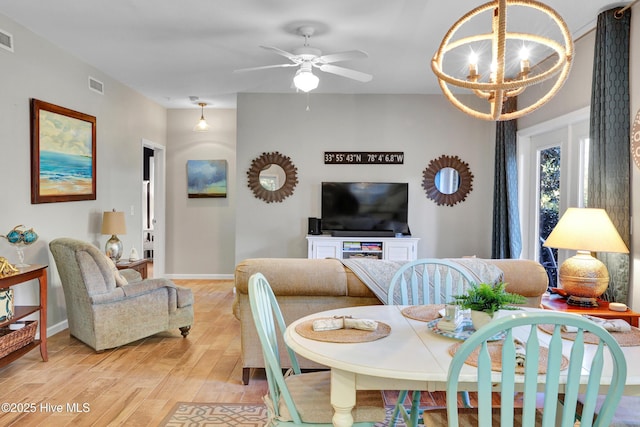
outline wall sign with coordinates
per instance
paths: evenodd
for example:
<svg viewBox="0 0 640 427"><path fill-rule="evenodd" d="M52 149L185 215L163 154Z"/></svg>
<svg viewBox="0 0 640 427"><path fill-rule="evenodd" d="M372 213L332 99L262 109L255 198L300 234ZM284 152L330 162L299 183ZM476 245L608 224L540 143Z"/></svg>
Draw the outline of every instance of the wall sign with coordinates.
<svg viewBox="0 0 640 427"><path fill-rule="evenodd" d="M404 152L324 152L324 163L327 164L403 164L404 160Z"/></svg>

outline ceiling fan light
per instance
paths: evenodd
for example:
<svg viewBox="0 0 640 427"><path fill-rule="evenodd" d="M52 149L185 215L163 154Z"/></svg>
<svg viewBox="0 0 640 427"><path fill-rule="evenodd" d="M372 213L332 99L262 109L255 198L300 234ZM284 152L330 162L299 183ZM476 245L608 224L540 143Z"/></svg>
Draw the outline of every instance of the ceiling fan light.
<svg viewBox="0 0 640 427"><path fill-rule="evenodd" d="M296 88L304 92L308 92L317 88L319 83L319 78L316 76L309 70L301 69L297 71L293 81Z"/></svg>

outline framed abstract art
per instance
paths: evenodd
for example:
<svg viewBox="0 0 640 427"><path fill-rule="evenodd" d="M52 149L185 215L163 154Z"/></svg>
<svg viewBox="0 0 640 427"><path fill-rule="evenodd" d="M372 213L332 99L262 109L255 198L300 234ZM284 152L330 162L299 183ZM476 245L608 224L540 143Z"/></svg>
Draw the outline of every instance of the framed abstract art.
<svg viewBox="0 0 640 427"><path fill-rule="evenodd" d="M188 198L223 198L227 196L227 160L187 160L187 176Z"/></svg>

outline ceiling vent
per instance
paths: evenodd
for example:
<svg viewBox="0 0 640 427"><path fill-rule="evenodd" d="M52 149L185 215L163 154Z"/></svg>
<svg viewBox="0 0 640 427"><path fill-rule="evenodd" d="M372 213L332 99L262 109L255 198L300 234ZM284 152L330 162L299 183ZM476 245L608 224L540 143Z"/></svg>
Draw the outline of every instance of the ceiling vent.
<svg viewBox="0 0 640 427"><path fill-rule="evenodd" d="M12 52L14 51L13 46L13 36L9 33L3 30L0 30L0 47Z"/></svg>
<svg viewBox="0 0 640 427"><path fill-rule="evenodd" d="M100 94L104 94L104 84L100 81L90 76L89 77L89 81L88 79L90 89Z"/></svg>

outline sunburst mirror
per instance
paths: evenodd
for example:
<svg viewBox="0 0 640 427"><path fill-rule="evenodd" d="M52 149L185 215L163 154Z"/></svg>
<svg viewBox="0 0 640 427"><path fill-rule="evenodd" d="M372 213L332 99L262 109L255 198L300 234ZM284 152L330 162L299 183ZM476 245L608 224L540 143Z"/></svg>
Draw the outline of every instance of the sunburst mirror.
<svg viewBox="0 0 640 427"><path fill-rule="evenodd" d="M283 155L278 152L269 152L261 155L253 160L247 173L248 179L248 186L253 192L255 197L268 203L277 202L281 202L287 197L291 195L298 182L297 175L297 169L289 157Z"/></svg>
<svg viewBox="0 0 640 427"><path fill-rule="evenodd" d="M456 156L451 156L443 155L438 158L431 161L428 166L423 172L423 180L422 185L428 198L440 205L452 206L465 200L468 194L472 189L473 174L470 171L468 163L464 162Z"/></svg>

